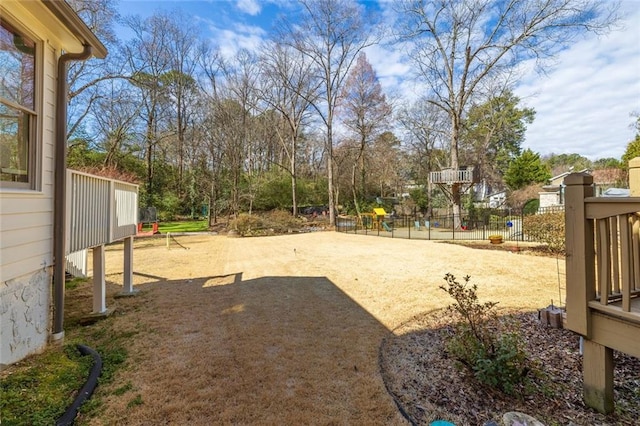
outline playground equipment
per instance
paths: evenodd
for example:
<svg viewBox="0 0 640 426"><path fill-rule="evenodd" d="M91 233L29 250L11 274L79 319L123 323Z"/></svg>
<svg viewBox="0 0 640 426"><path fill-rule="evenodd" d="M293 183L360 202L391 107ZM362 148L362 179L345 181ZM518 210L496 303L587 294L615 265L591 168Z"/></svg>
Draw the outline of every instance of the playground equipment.
<svg viewBox="0 0 640 426"><path fill-rule="evenodd" d="M358 217L358 226L362 229L373 229L377 230L378 229L378 225L377 221L375 221L373 213L361 213Z"/></svg>
<svg viewBox="0 0 640 426"><path fill-rule="evenodd" d="M378 230L382 230L391 231L391 228L383 221L387 213L383 208L374 208L372 213L361 213L358 218L360 227L364 229Z"/></svg>
<svg viewBox="0 0 640 426"><path fill-rule="evenodd" d="M160 233L159 232L158 227L157 213L156 208L152 207L145 208L140 208L139 211L137 227L137 236L148 236Z"/></svg>

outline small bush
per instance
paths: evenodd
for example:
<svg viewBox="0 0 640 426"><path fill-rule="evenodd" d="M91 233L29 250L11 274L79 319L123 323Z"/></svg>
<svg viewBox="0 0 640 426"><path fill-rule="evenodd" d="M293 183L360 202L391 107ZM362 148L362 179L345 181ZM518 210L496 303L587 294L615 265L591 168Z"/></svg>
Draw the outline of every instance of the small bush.
<svg viewBox="0 0 640 426"><path fill-rule="evenodd" d="M287 211L281 210L274 210L266 214L264 219L266 226L278 233L285 233L292 229L297 229L300 227L300 223L292 214Z"/></svg>
<svg viewBox="0 0 640 426"><path fill-rule="evenodd" d="M275 210L262 215L254 214L240 214L236 219L231 222L232 229L236 229L241 236L261 236L287 233L291 230L298 230L301 226L300 221L293 217L291 213L281 210Z"/></svg>
<svg viewBox="0 0 640 426"><path fill-rule="evenodd" d="M529 216L525 216L523 222L523 227L530 239L547 244L548 250L554 253L564 253L565 249L565 217L564 212L550 212Z"/></svg>
<svg viewBox="0 0 640 426"><path fill-rule="evenodd" d="M243 236L250 235L258 230L260 230L264 227L262 219L256 215L245 214L241 214L230 223L232 229L236 229L239 234Z"/></svg>
<svg viewBox="0 0 640 426"><path fill-rule="evenodd" d="M447 351L473 372L475 377L481 382L501 390L508 394L515 394L524 380L528 370L526 354L523 349L523 343L517 329L516 325L512 323L499 321L495 312L496 302L490 302L480 303L477 295L477 284L469 285L470 276L464 277L464 283L460 284L452 274L445 274L446 285L439 287L450 295L456 301L446 309L457 319L453 332L446 345Z"/></svg>

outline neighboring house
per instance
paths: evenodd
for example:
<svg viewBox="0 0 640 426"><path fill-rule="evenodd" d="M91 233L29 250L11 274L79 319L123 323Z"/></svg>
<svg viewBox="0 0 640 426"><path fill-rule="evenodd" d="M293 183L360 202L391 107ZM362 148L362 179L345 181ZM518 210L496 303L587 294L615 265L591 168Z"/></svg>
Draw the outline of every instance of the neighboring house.
<svg viewBox="0 0 640 426"><path fill-rule="evenodd" d="M495 209L504 208L506 203L507 195L506 191L502 191L491 194L489 197L489 207Z"/></svg>
<svg viewBox="0 0 640 426"><path fill-rule="evenodd" d="M595 188L595 196L603 196L608 189L616 187L623 183L624 177L623 171L621 169L613 168L603 169L594 170L590 173L592 174Z"/></svg>
<svg viewBox="0 0 640 426"><path fill-rule="evenodd" d="M61 328L64 297L64 262L58 262L66 253L67 228L71 217L65 213L68 202L66 188L67 173L66 168L66 64L72 60L83 60L93 56L103 59L107 53L105 48L66 2L51 0L23 1L1 0L0 8L0 369L44 348L49 339L64 336ZM127 202L137 204L137 187L133 186L136 192L126 196ZM95 247L102 243L92 243L81 248ZM97 223L99 230L105 225ZM114 192L119 190L111 183Z"/></svg>
<svg viewBox="0 0 640 426"><path fill-rule="evenodd" d="M564 205L564 188L563 179L575 171L570 170L551 178L548 183L541 188L544 190L539 193L539 198L540 202L539 207L542 209L547 208L551 208ZM575 173L591 173L587 168L582 170Z"/></svg>
<svg viewBox="0 0 640 426"><path fill-rule="evenodd" d="M548 185L543 186L543 191L539 193L540 204L540 208L551 208L565 205L564 198L564 187L563 180L573 171L568 171L551 178ZM606 191L619 185L624 178L622 170L618 169L602 169L594 170L584 169L576 173L586 173L593 176L594 188L594 192L595 196L604 196Z"/></svg>

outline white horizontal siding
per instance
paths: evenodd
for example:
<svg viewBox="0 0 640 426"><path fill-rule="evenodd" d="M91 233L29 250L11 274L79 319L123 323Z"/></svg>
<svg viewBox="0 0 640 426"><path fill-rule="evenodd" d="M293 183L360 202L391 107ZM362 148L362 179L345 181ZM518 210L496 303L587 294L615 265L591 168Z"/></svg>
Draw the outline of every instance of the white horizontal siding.
<svg viewBox="0 0 640 426"><path fill-rule="evenodd" d="M42 118L42 147L41 156L42 162L41 175L42 183L41 188L44 194L53 198L54 193L55 147L55 118L56 110L55 105L56 99L55 95L56 91L57 57L55 48L47 43L44 50L45 56L44 62L45 66L44 78L42 92L43 97L41 114Z"/></svg>
<svg viewBox="0 0 640 426"><path fill-rule="evenodd" d="M51 212L45 212L34 212L21 214L5 215L0 216L1 224L0 235L4 235L5 232L11 232L27 230L36 227L46 225L51 225L51 219L50 221ZM6 246L7 242L3 239L2 239L0 246Z"/></svg>
<svg viewBox="0 0 640 426"><path fill-rule="evenodd" d="M3 247L12 248L16 248L26 244L37 242L51 237L53 227L50 225L43 225L39 224L31 227L13 230L2 230L0 233L0 240L1 238Z"/></svg>
<svg viewBox="0 0 640 426"><path fill-rule="evenodd" d="M0 250L0 257L2 264L0 271L0 282L4 282L11 279L24 275L26 270L34 272L52 264L52 248L53 240L50 238L46 240L41 240L8 248L4 248Z"/></svg>
<svg viewBox="0 0 640 426"><path fill-rule="evenodd" d="M46 42L42 42L41 56L37 56L43 68L40 76L38 93L42 95L36 106L38 114L38 128L37 133L40 143L38 151L40 169L36 176L39 180L36 185L38 191L0 191L0 282L31 274L53 263L53 194L55 99L56 72L56 49ZM48 40L47 35L41 35L40 40Z"/></svg>
<svg viewBox="0 0 640 426"><path fill-rule="evenodd" d="M0 223L2 223L4 215L9 215L30 213L43 212L52 212L53 208L53 199L39 194L35 194L35 192L33 196L26 194L16 197L10 197L6 194L0 198ZM52 216L50 220L54 220Z"/></svg>

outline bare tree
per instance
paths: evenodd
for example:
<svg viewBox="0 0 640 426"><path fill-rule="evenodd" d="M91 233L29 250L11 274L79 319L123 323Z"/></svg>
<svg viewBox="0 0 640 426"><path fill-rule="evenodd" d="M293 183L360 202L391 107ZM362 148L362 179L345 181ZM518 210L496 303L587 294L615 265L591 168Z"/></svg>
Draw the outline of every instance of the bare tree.
<svg viewBox="0 0 640 426"><path fill-rule="evenodd" d="M224 61L218 48L207 42L199 44L199 54L201 77L199 81L200 92L203 97L202 105L206 108L202 118L200 130L202 135L205 163L209 171L209 189L208 222L210 226L217 223L217 216L221 206L225 200L221 200L222 184L224 169L223 165L224 145L218 126L218 119L220 115L218 110L222 96L220 89L220 82L223 73Z"/></svg>
<svg viewBox="0 0 640 426"><path fill-rule="evenodd" d="M158 202L160 189L155 184L155 167L156 151L162 139L167 137L169 133L169 127L163 118L167 118L169 103L168 94L163 79L165 74L169 72L172 59L170 53L170 42L167 30L170 26L170 14L156 14L144 20L138 17L131 17L126 20L126 24L134 33L133 39L128 42L125 49L131 76L130 80L139 91L141 107L140 115L145 127L143 139L147 169L145 199L142 203L150 206Z"/></svg>
<svg viewBox="0 0 640 426"><path fill-rule="evenodd" d="M347 75L359 52L378 41L363 15L363 7L354 1L348 0L299 0L303 10L300 15L292 16L280 23L279 39L281 43L291 46L311 60L314 65L314 77L322 80L322 93L318 101L311 102L325 127L325 135L327 170L330 223L335 224L335 206L333 182L333 153L334 117L339 95Z"/></svg>
<svg viewBox="0 0 640 426"><path fill-rule="evenodd" d="M108 47L109 55L106 60L91 59L86 61L74 61L70 64L68 73L69 91L68 97L69 105L67 136L69 138L81 129L82 125L92 114L92 109L99 100L109 96L109 86L101 86L102 82L115 79L126 79L123 68L123 61L119 60L119 50L118 41L113 26L119 16L117 10L115 0L68 0L68 2L92 31ZM103 87L107 92L103 93Z"/></svg>
<svg viewBox="0 0 640 426"><path fill-rule="evenodd" d="M198 48L198 29L183 13L172 13L171 19L167 23L168 44L171 59L169 64L171 71L164 75L164 83L167 88L169 96L173 105L173 130L175 134L176 142L175 150L177 155L177 164L178 172L177 191L180 198L184 197L185 185L184 179L187 142L186 138L189 125L193 126L192 118L198 105L199 95L195 77L196 69L198 62L198 56L201 52Z"/></svg>
<svg viewBox="0 0 640 426"><path fill-rule="evenodd" d="M375 170L376 174L370 178L377 184L380 197L399 196L403 188L406 177L408 167L405 155L401 149L401 144L399 139L391 132L387 131L379 135L374 142L374 150L381 154L370 158L371 164L370 170Z"/></svg>
<svg viewBox="0 0 640 426"><path fill-rule="evenodd" d="M360 198L364 198L366 194L366 154L365 150L388 123L392 110L390 105L387 101L375 72L366 57L365 53L361 52L343 87L338 111L343 118L343 122L358 138L357 152L352 173L352 189L356 211L359 215L358 194L357 186L359 188ZM360 180L358 186L356 181L356 168L359 168Z"/></svg>
<svg viewBox="0 0 640 426"><path fill-rule="evenodd" d="M534 60L541 67L560 50L577 37L589 31L602 32L609 29L616 19L617 4L595 0L511 0L498 2L491 0L417 0L402 4L402 20L404 24L399 34L401 39L409 42L410 55L417 68L418 75L430 90L429 101L447 113L450 120L450 168L459 169L458 149L464 117L471 99L483 97L484 84L493 80L501 80L513 75L514 70L525 61ZM461 185L455 182L451 190L454 214L459 216Z"/></svg>
<svg viewBox="0 0 640 426"><path fill-rule="evenodd" d="M130 87L111 81L111 92L105 92L106 96L98 100L95 104L94 120L101 140L101 147L106 154L102 165L107 168L117 168L122 152L134 150L133 139L135 132L136 122L140 109L140 105L130 93Z"/></svg>
<svg viewBox="0 0 640 426"><path fill-rule="evenodd" d="M449 132L446 114L439 108L425 100L419 100L399 111L397 118L405 132L405 142L411 154L414 180L418 183L427 185L427 213L431 215L432 207L432 182L427 178L430 172L442 167L445 159L443 157L446 136Z"/></svg>
<svg viewBox="0 0 640 426"><path fill-rule="evenodd" d="M253 175L258 168L258 150L256 146L254 119L257 103L257 81L259 74L256 56L247 50L242 49L238 52L231 62L224 63L223 71L225 79L226 94L223 98L224 100L220 105L221 123L225 123L230 127L226 131L230 137L226 145L225 156L229 161L232 179L232 211L235 215L240 211L240 198L248 199L251 208L254 196ZM241 180L246 170L247 188L246 193L241 194Z"/></svg>
<svg viewBox="0 0 640 426"><path fill-rule="evenodd" d="M263 101L271 108L275 109L284 122L284 126L274 125L279 140L289 163L285 168L291 176L292 198L292 211L294 216L298 215L297 202L297 163L298 149L302 127L308 117L311 104L317 101L317 93L320 80L314 79L311 70L312 64L305 55L296 50L284 45L272 42L265 48L261 63L262 73L260 95Z"/></svg>

